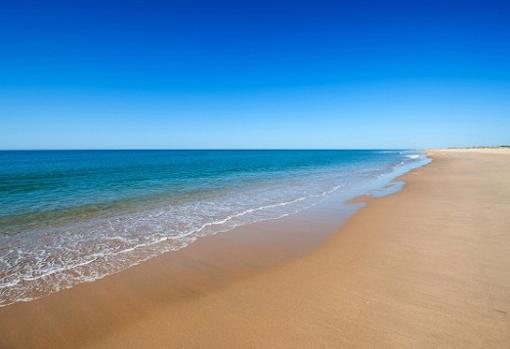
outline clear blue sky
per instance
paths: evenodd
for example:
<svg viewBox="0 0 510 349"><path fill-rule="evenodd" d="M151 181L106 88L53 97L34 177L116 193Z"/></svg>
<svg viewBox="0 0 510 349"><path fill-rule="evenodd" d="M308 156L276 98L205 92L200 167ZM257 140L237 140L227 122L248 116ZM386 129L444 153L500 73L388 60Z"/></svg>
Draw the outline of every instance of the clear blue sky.
<svg viewBox="0 0 510 349"><path fill-rule="evenodd" d="M0 15L0 149L96 148L412 148L510 143L510 1L263 1L26 1L2 2Z"/></svg>

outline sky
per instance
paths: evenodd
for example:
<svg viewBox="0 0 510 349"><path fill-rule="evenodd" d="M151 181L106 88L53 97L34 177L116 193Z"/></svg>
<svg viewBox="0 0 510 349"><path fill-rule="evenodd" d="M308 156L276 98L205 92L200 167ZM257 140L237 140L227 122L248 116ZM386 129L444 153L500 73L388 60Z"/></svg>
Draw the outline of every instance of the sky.
<svg viewBox="0 0 510 349"><path fill-rule="evenodd" d="M177 148L181 149L238 148L415 148L510 144L510 1L321 1L249 1L27 1L2 2L0 13L0 149L92 149Z"/></svg>

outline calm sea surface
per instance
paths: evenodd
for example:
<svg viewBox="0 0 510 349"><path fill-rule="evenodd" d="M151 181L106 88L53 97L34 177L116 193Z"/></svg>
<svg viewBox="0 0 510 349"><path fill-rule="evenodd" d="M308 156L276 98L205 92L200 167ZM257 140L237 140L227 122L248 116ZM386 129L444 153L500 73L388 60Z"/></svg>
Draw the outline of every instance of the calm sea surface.
<svg viewBox="0 0 510 349"><path fill-rule="evenodd" d="M409 169L425 164L429 160L419 151L386 150L340 151L333 150L301 151L191 151L22 151L0 152L0 306L40 297L81 282L92 281L163 253L185 247L200 237L230 230L244 224L283 217L314 206L329 196L374 182L383 176L393 178Z"/></svg>

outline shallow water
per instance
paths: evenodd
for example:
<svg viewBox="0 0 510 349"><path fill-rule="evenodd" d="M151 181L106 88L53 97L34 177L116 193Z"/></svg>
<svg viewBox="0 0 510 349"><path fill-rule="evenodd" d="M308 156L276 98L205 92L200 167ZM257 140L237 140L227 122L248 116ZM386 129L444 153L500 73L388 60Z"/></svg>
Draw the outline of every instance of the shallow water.
<svg viewBox="0 0 510 349"><path fill-rule="evenodd" d="M0 306L40 297L81 282L92 281L124 269L165 252L183 248L200 237L226 231L253 222L275 219L305 210L334 195L341 195L345 198L369 190L376 196L400 189L400 183L391 183L394 178L410 169L425 164L428 160L421 152L412 150L316 151L191 151L70 151L0 152Z"/></svg>

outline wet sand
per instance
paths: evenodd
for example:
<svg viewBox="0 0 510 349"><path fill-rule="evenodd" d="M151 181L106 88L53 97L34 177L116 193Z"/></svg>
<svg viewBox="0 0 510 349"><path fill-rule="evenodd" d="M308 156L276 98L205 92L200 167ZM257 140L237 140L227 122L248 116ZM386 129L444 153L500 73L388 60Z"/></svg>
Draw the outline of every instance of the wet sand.
<svg viewBox="0 0 510 349"><path fill-rule="evenodd" d="M254 225L236 233L227 233L204 239L176 253L170 253L105 279L75 287L36 301L17 304L0 309L0 348L60 348L79 347L102 348L364 348L450 347L455 348L507 348L510 343L510 150L434 150L429 153L434 162L403 176L408 185L403 191L391 196L371 200L335 234L328 234L323 224L304 218L296 226L276 224Z"/></svg>

